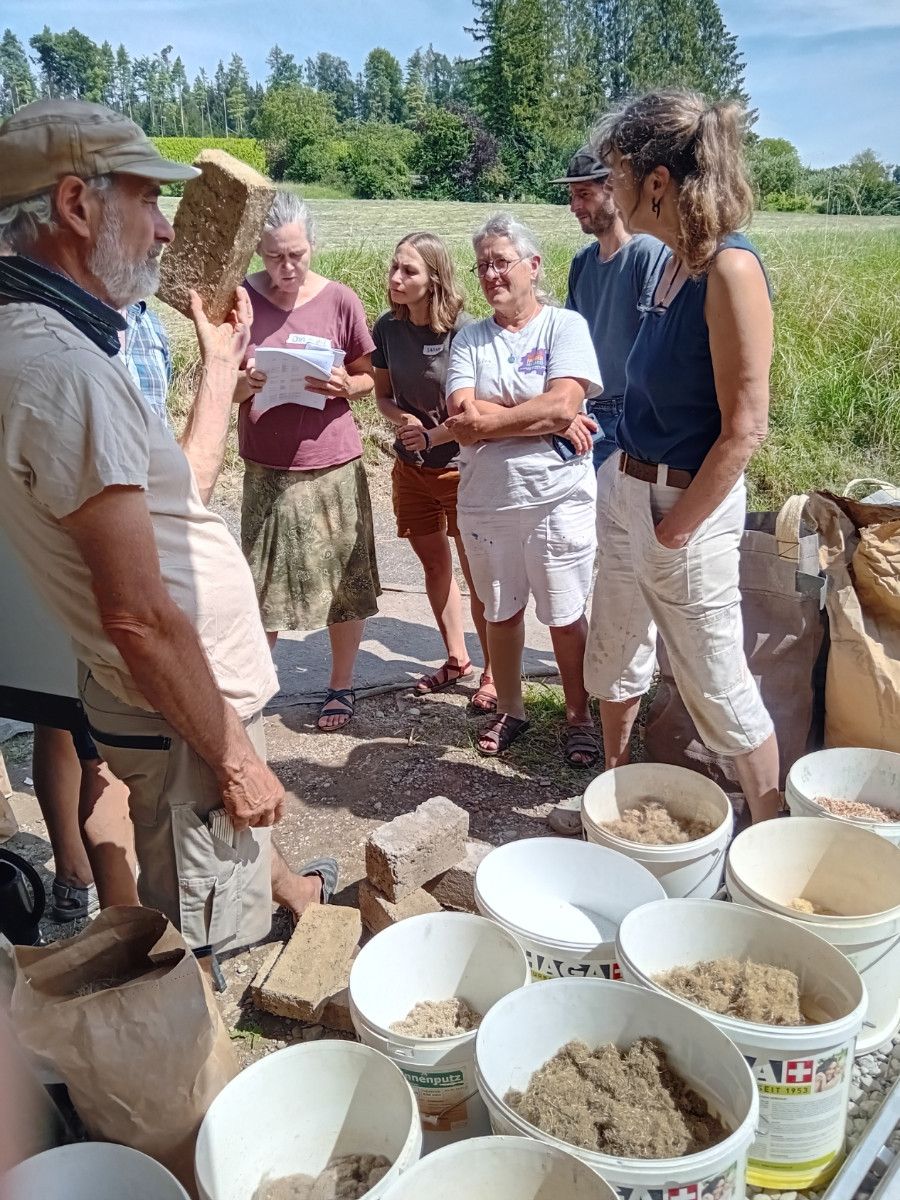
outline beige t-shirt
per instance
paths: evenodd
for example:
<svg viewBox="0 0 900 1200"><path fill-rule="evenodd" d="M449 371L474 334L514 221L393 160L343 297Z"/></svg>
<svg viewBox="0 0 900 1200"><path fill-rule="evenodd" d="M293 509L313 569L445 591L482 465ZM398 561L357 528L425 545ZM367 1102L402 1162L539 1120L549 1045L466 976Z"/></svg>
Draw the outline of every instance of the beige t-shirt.
<svg viewBox="0 0 900 1200"><path fill-rule="evenodd" d="M46 306L19 303L0 306L0 523L27 566L35 588L72 638L77 657L90 668L98 682L123 702L148 709L117 650L102 629L88 570L61 521L108 486L129 485L143 488L154 530L162 577L173 599L194 624L221 692L245 720L259 711L277 690L277 680L261 622L250 570L223 520L203 506L188 461L172 435L143 402L123 363L106 355L60 315Z"/></svg>

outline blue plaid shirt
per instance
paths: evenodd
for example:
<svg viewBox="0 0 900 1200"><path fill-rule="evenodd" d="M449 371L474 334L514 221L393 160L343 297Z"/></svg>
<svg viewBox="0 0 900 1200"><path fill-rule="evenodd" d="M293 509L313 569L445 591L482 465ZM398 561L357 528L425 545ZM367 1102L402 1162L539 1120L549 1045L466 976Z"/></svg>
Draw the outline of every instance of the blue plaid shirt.
<svg viewBox="0 0 900 1200"><path fill-rule="evenodd" d="M166 399L172 373L170 352L167 334L155 313L149 309L145 301L140 301L129 306L125 313L127 321L123 350L124 361L131 377L140 390L149 407L156 413L168 428L169 423Z"/></svg>

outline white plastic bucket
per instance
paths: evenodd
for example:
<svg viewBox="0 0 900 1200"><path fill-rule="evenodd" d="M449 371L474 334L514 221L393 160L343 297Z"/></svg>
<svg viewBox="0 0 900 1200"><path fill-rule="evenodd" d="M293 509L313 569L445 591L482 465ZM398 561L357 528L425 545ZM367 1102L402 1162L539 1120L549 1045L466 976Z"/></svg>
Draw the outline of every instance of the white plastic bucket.
<svg viewBox="0 0 900 1200"><path fill-rule="evenodd" d="M618 968L615 959L615 937L619 922L633 908L666 895L661 886L646 868L617 852L577 840L549 837L519 840L492 850L478 866L475 881L475 897L479 911L511 932L524 948L534 979L601 977L618 978Z"/></svg>
<svg viewBox="0 0 900 1200"><path fill-rule="evenodd" d="M614 1190L579 1158L555 1146L518 1137L481 1137L445 1147L421 1160L390 1189L384 1200L618 1200Z"/></svg>
<svg viewBox="0 0 900 1200"><path fill-rule="evenodd" d="M900 1025L900 847L843 821L811 821L796 817L751 826L736 838L730 849L726 871L726 889L734 902L786 916L831 943L853 963L867 987L868 1005L856 1049L858 1055L878 1050L889 1043ZM790 907L791 900L799 897L843 915L835 916L802 913Z"/></svg>
<svg viewBox="0 0 900 1200"><path fill-rule="evenodd" d="M877 822L841 817L814 803L817 797L865 802L883 807L887 804L900 812L900 753L874 749L852 748L834 748L816 752L803 757L794 764L786 778L785 795L792 816L829 818L871 832L900 846L900 821Z"/></svg>
<svg viewBox="0 0 900 1200"><path fill-rule="evenodd" d="M0 1179L0 1192L6 1200L123 1200L189 1200L188 1194L178 1182L163 1166L144 1154L124 1146L109 1143L89 1142L51 1149L25 1160Z"/></svg>
<svg viewBox="0 0 900 1200"><path fill-rule="evenodd" d="M227 1085L210 1106L199 1132L195 1157L195 1172L201 1200L248 1200L263 1181L293 1174L319 1175L333 1156L367 1153L388 1157L393 1167L366 1196L368 1200L384 1197L389 1186L420 1157L422 1138L414 1096L403 1075L387 1058L368 1047L342 1040L325 1040L286 1048L250 1066Z"/></svg>
<svg viewBox="0 0 900 1200"><path fill-rule="evenodd" d="M595 1169L625 1200L698 1200L720 1176L731 1183L734 1200L744 1198L747 1155L756 1129L759 1099L750 1070L738 1048L707 1019L690 1007L667 996L633 985L601 979L559 979L515 992L501 1000L484 1019L476 1040L476 1068L479 1087L488 1107L495 1133L522 1135L566 1149ZM645 1036L661 1039L672 1066L706 1100L712 1112L733 1132L724 1141L706 1150L679 1158L654 1160L607 1156L565 1143L546 1134L520 1117L503 1099L511 1088L524 1091L532 1075L573 1038L595 1047L611 1042L622 1048Z"/></svg>
<svg viewBox="0 0 900 1200"><path fill-rule="evenodd" d="M475 1083L474 1066L475 1031L441 1038L415 1037L393 1032L390 1025L405 1018L417 1002L461 997L483 1016L498 999L529 981L529 971L524 952L512 934L483 917L459 913L439 913L410 918L380 932L360 952L352 967L349 987L351 1016L361 1040L389 1057L405 1075L416 1096L429 1149L460 1138L489 1132L489 1119Z"/></svg>
<svg viewBox="0 0 900 1200"><path fill-rule="evenodd" d="M797 1190L824 1185L835 1174L843 1156L854 1045L866 1009L866 990L855 968L844 956L810 930L773 914L711 900L684 899L651 904L633 912L621 923L617 946L624 977L668 996L652 977L673 968L730 956L789 969L799 976L801 997L808 1016L821 1018L821 1024L797 1026L762 1025L725 1016L691 1005L727 1035L746 1057L760 1091L760 1129L749 1155L747 1182L767 1190ZM830 1080L826 1066L833 1059L837 1067Z"/></svg>
<svg viewBox="0 0 900 1200"><path fill-rule="evenodd" d="M582 804L582 821L588 841L617 851L640 863L657 878L668 896L711 898L720 887L726 850L733 828L733 812L727 796L716 783L695 771L673 765L646 763L614 768L597 776L587 787ZM714 827L708 835L689 842L671 845L646 845L627 840L610 832L602 823L619 820L627 811L648 800L658 801L675 817L708 820Z"/></svg>

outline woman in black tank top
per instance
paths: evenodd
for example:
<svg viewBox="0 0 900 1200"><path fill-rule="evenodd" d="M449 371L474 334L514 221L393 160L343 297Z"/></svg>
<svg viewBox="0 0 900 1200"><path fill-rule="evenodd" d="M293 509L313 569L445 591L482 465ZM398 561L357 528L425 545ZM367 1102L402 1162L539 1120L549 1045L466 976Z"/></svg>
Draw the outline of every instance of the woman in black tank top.
<svg viewBox="0 0 900 1200"><path fill-rule="evenodd" d="M622 452L603 467L599 477L599 570L586 663L587 686L600 700L607 767L625 763L634 719L653 675L656 632L663 636L682 698L706 747L731 760L755 821L775 816L780 808L778 748L772 726L744 657L737 561L747 505L742 474L766 436L773 323L767 281L755 249L737 230L749 219L753 201L742 158L743 112L733 103L708 104L694 93L671 91L648 94L605 118L594 135L594 151L610 165L613 194L630 231L655 234L671 251L628 358L624 411L617 439Z"/></svg>

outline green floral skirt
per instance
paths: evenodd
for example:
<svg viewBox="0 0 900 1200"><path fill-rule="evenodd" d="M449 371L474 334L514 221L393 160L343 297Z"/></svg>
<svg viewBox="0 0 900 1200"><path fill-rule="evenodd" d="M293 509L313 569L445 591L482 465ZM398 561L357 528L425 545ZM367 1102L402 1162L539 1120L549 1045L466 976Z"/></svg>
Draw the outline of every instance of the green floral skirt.
<svg viewBox="0 0 900 1200"><path fill-rule="evenodd" d="M273 470L251 462L245 463L241 525L242 547L253 575L265 631L310 630L375 615L381 591L376 560L372 511L365 470L361 458L335 467L304 471Z"/></svg>

